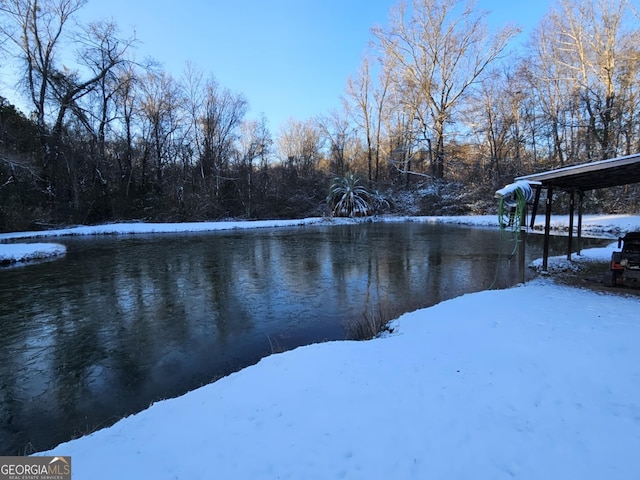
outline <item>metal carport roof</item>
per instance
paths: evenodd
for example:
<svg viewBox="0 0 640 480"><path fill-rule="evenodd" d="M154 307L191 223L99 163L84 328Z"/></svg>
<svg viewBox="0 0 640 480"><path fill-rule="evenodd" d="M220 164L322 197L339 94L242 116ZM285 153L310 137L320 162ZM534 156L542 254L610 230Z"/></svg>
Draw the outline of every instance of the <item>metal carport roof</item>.
<svg viewBox="0 0 640 480"><path fill-rule="evenodd" d="M565 190L575 190L584 191L636 183L640 183L640 153L628 156L598 161L591 163L569 166L534 174L518 177L516 181L526 181L533 184L539 184L545 187L555 187Z"/></svg>
<svg viewBox="0 0 640 480"><path fill-rule="evenodd" d="M583 192L590 190L640 183L640 153L626 156L577 165L568 166L543 172L517 177L514 181L524 181L529 183L536 191L531 221L531 227L533 227L541 191L543 187L547 189L544 248L543 257L543 270L547 268L549 244L551 208L553 192L555 188L570 192L570 215L567 258L571 260L575 195L577 191L580 200L578 210L578 254L580 249Z"/></svg>

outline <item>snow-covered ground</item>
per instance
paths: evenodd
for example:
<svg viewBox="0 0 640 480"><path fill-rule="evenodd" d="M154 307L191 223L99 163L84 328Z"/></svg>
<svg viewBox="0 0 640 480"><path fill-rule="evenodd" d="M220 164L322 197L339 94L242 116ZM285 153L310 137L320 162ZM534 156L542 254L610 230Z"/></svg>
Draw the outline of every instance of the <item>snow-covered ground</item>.
<svg viewBox="0 0 640 480"><path fill-rule="evenodd" d="M66 246L54 243L31 243L27 244L19 243L13 244L0 244L0 265L14 263L21 263L36 260L60 256L66 254Z"/></svg>
<svg viewBox="0 0 640 480"><path fill-rule="evenodd" d="M123 419L111 427L61 445L43 455L72 455L74 479L146 478L163 479L471 479L568 479L636 478L640 469L640 297L600 293L557 285L545 277L511 289L470 294L401 316L393 322L393 334L367 342L334 342L312 345L268 357L255 365L178 398L157 402L141 413ZM640 217L618 216L610 218L585 218L585 228L616 234L640 228ZM612 248L584 250L578 261L607 258ZM455 222L491 226L490 219L482 217ZM413 221L447 221L442 219L412 218ZM554 218L557 227L562 227L562 219Z"/></svg>
<svg viewBox="0 0 640 480"><path fill-rule="evenodd" d="M83 226L59 229L40 231L5 233L0 235L0 264L13 263L21 263L48 258L55 255L63 255L67 252L65 246L55 243L15 243L18 240L38 238L52 238L69 236L92 235L124 235L164 233L199 232L219 230L295 226L321 223L323 218L310 218L301 220L242 221L185 223L132 223L110 224L95 226ZM9 241L14 243L2 243Z"/></svg>

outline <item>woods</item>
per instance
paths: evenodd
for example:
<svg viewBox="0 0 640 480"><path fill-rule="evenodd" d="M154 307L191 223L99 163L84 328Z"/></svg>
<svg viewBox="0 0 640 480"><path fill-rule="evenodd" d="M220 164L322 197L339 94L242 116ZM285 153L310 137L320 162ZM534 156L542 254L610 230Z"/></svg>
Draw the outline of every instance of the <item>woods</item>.
<svg viewBox="0 0 640 480"><path fill-rule="evenodd" d="M187 65L179 78L164 70L159 59L138 59L136 48L142 39L122 32L112 20L82 25L75 20L87 0L3 0L0 4L0 69L19 72L14 91L0 92L0 231L41 228L51 224L96 223L127 220L190 221L230 218L286 218L330 214L327 196L335 177L361 181L388 210L415 213L485 213L493 207L492 192L517 176L546 169L640 152L639 93L640 61L638 12L629 0L558 0L528 37L523 38L517 25L490 28L490 14L460 0L415 0L394 5L387 25L371 26L371 41L353 75L345 81L343 108L306 119L292 119L273 133L265 117L249 118L250 105L242 93L217 82L214 72L201 72L196 65ZM634 185L609 192L592 192L586 206L595 211L637 211L638 186ZM8 100L20 94L28 103L28 112L21 112Z"/></svg>

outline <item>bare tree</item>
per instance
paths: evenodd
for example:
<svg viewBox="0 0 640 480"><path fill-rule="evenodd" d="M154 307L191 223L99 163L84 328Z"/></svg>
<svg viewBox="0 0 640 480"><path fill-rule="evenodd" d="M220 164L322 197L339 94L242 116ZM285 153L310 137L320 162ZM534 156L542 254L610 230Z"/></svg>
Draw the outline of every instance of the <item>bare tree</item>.
<svg viewBox="0 0 640 480"><path fill-rule="evenodd" d="M78 125L82 125L88 132L104 140L104 123L95 132L86 105L81 104L82 100L98 86L121 61L132 40L123 41L118 37L116 25L108 21L90 24L85 29L78 29L71 26L71 20L76 12L85 5L86 0L8 0L0 4L6 21L2 26L2 31L11 41L24 68L24 83L33 107L43 149L43 167L57 166L60 150L61 138L67 113L72 112ZM67 45L63 41L71 41L70 45L77 48L77 69L59 66L59 59ZM72 174L68 156L65 161L67 171Z"/></svg>
<svg viewBox="0 0 640 480"><path fill-rule="evenodd" d="M134 147L136 118L140 116L141 111L140 96L138 92L141 81L140 75L133 63L126 63L121 65L116 69L118 87L116 91L115 104L119 114L120 133L117 135L119 142L122 146L116 154L119 170L121 184L124 189L125 198L129 196L131 187L135 185L134 168Z"/></svg>
<svg viewBox="0 0 640 480"><path fill-rule="evenodd" d="M202 71L192 63L188 62L183 76L184 80L186 100L186 110L188 118L187 136L190 144L195 153L196 160L202 159L204 154L203 149L204 144L203 139L203 130L201 127L201 120L203 115L204 97L204 75Z"/></svg>
<svg viewBox="0 0 640 480"><path fill-rule="evenodd" d="M431 172L435 178L443 178L446 130L453 121L455 111L470 88L479 81L486 68L503 52L509 40L518 33L518 28L506 27L495 34L488 34L485 19L487 13L474 11L473 3L462 4L460 0L413 0L409 9L404 1L392 10L389 28L375 27L373 32L385 56L392 57L396 66L394 70L394 80L406 93L407 110L416 115L425 132L425 138L433 135L435 142L435 157Z"/></svg>
<svg viewBox="0 0 640 480"><path fill-rule="evenodd" d="M632 17L628 2L600 1L587 4L564 2L546 16L538 34L534 40L535 53L531 63L534 68L533 80L539 89L546 93L553 89L558 93L554 95L541 95L540 101L543 107L554 102L560 105L559 127L553 131L559 131L562 135L553 135L556 140L556 155L562 163L564 156L574 161L612 156L621 151L630 151L633 133L637 131L630 119L635 117L637 97L635 89L638 79L638 58L637 43L638 29L627 21ZM550 65L554 68L540 71L539 65ZM551 123L555 117L547 115Z"/></svg>
<svg viewBox="0 0 640 480"><path fill-rule="evenodd" d="M370 59L364 58L356 77L350 77L347 82L346 92L347 96L344 102L349 113L363 134L366 145L367 168L369 187L374 180L378 182L379 174L380 144L381 142L383 111L385 107L390 77L388 69L382 67L378 78L379 82L378 88L371 77Z"/></svg>
<svg viewBox="0 0 640 480"><path fill-rule="evenodd" d="M51 87L52 77L60 76L61 72L57 64L64 32L72 16L86 4L86 0L5 0L0 5L4 20L2 24L2 32L10 41L23 65L25 86L33 107L37 124L40 129L46 130L46 106Z"/></svg>
<svg viewBox="0 0 640 480"><path fill-rule="evenodd" d="M245 211L246 217L252 217L254 206L254 193L255 189L254 172L254 161L259 160L259 167L262 172L266 172L268 159L273 141L268 127L266 118L263 116L258 120L244 121L240 126L239 149L239 170L242 176L238 182L241 198Z"/></svg>
<svg viewBox="0 0 640 480"><path fill-rule="evenodd" d="M524 172L525 150L525 121L530 100L528 96L526 78L522 76L522 70L516 65L498 69L493 69L485 79L475 93L468 112L468 124L476 135L479 147L484 157L488 159L488 166L483 170L493 176L492 180L498 184L503 182L505 174L509 176Z"/></svg>
<svg viewBox="0 0 640 480"><path fill-rule="evenodd" d="M156 72L150 71L141 83L141 100L140 104L141 114L145 120L143 135L144 139L143 172L143 182L145 181L146 165L148 158L153 161L155 169L155 175L158 187L162 187L163 166L174 159L173 154L175 145L174 138L179 128L183 125L185 99L181 85L169 75L163 72Z"/></svg>
<svg viewBox="0 0 640 480"><path fill-rule="evenodd" d="M234 93L230 90L219 85L215 79L211 78L204 84L204 93L202 101L202 110L199 120L202 142L202 155L200 159L201 177L206 181L209 177L213 176L214 198L219 202L220 190L222 181L231 179L225 176L234 148L234 143L238 135L238 130L245 116L249 106L243 95Z"/></svg>
<svg viewBox="0 0 640 480"><path fill-rule="evenodd" d="M550 147L551 155L554 164L562 166L565 162L567 143L571 144L572 129L575 125L571 118L570 100L573 94L570 77L563 64L562 57L556 47L559 41L557 30L550 27L548 19L544 19L534 32L530 44L530 53L526 79L531 85L538 101L538 110L545 126L545 137L551 141Z"/></svg>
<svg viewBox="0 0 640 480"><path fill-rule="evenodd" d="M619 77L620 85L620 93L624 101L624 106L621 110L617 144L619 145L620 154L627 155L640 151L640 82L638 82L638 75L640 71L640 49L636 48L635 53L630 52L628 64L621 68Z"/></svg>
<svg viewBox="0 0 640 480"><path fill-rule="evenodd" d="M343 176L350 168L349 161L354 158L356 149L356 141L352 126L349 122L347 113L334 110L328 115L319 118L318 123L328 149L328 157L330 161L332 173L338 176Z"/></svg>
<svg viewBox="0 0 640 480"><path fill-rule="evenodd" d="M382 119L386 136L387 144L385 153L393 172L399 174L405 184L409 184L412 175L416 175L433 178L433 175L427 174L423 171L417 172L416 163L421 163L424 158L424 150L429 151L429 144L430 140L425 134L424 126L418 114L415 104L406 100L411 97L406 90L401 89L399 84L393 83L389 88L386 110Z"/></svg>
<svg viewBox="0 0 640 480"><path fill-rule="evenodd" d="M96 91L101 90L104 96L108 94L108 77L121 62L132 41L120 39L114 22L98 22L83 26L75 24L73 20L78 11L86 4L86 0L6 0L0 3L1 23L0 28L23 72L21 82L33 108L32 115L35 120L42 149L40 157L47 187L60 210L68 210L67 205L72 205L74 214L84 215L81 203L81 193L86 192L91 185L106 186L108 176L99 163L104 157L105 131L108 120L104 100L99 108ZM94 153L98 144L98 155Z"/></svg>
<svg viewBox="0 0 640 480"><path fill-rule="evenodd" d="M321 132L316 122L309 120L304 122L291 119L282 126L277 141L278 150L281 160L285 161L285 166L292 172L301 177L307 177L311 175L316 167L321 157L321 151L322 137Z"/></svg>
<svg viewBox="0 0 640 480"><path fill-rule="evenodd" d="M120 74L126 70L125 63L132 63L124 58L125 53L134 42L135 38L121 40L117 24L110 22L96 22L88 24L84 29L86 41L83 48L80 52L80 58L82 62L97 80L89 95L94 107L90 112L87 107L87 115L79 109L79 105L75 106L76 112L87 124L91 119L91 124L87 127L97 138L99 154L104 161L107 132L108 126L118 118L118 111L117 106L118 94L129 78Z"/></svg>

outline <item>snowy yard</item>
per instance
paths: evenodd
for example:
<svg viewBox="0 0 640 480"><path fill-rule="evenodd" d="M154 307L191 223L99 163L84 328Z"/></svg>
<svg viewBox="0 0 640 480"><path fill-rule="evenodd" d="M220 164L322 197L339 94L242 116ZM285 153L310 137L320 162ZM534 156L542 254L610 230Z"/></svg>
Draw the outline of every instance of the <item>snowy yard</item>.
<svg viewBox="0 0 640 480"><path fill-rule="evenodd" d="M331 342L303 347L263 359L259 363L178 398L158 402L142 412L123 419L111 427L60 445L45 455L72 455L74 479L140 478L169 479L344 479L569 479L635 478L640 470L640 318L638 297L600 293L555 284L551 278L542 278L511 289L470 294L401 316L393 322L393 334L367 342ZM585 216L584 229L614 234L640 229L640 217L620 216L606 218ZM612 248L585 250L578 262L607 259ZM480 217L453 222L492 225L490 218ZM0 244L0 256L6 255L5 244ZM563 218L553 218L559 227Z"/></svg>

